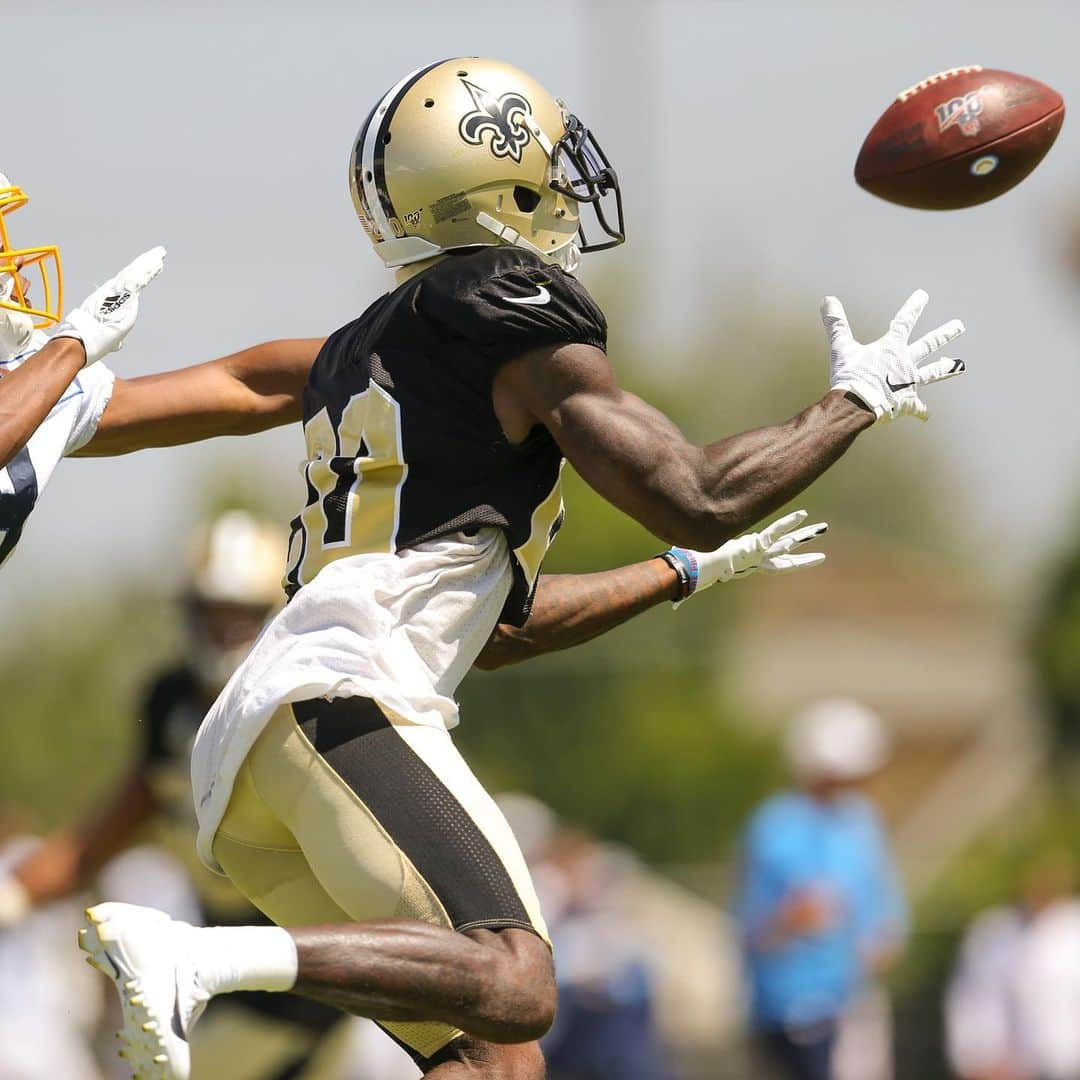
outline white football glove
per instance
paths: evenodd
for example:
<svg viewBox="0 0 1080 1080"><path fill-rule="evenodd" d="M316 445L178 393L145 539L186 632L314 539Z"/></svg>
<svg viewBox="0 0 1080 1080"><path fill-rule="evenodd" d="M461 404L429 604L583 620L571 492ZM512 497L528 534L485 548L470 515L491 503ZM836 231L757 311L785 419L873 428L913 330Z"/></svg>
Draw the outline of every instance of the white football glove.
<svg viewBox="0 0 1080 1080"><path fill-rule="evenodd" d="M670 549L662 555L679 575L683 588L682 598L674 603L676 607L688 597L713 585L757 572L784 573L821 564L827 557L822 553L791 554L795 549L826 532L829 526L823 522L799 528L809 515L805 510L798 510L775 521L760 532L752 532L730 540L713 551L702 552L676 547Z"/></svg>
<svg viewBox="0 0 1080 1080"><path fill-rule="evenodd" d="M121 348L125 337L134 325L138 314L139 293L162 271L166 252L160 245L139 256L118 274L92 293L81 305L69 312L65 318L51 333L50 337L71 337L82 341L86 354L86 367Z"/></svg>
<svg viewBox="0 0 1080 1080"><path fill-rule="evenodd" d="M923 364L931 355L964 332L964 324L955 318L911 343L911 334L929 299L925 291L917 289L894 317L886 334L870 344L861 344L854 339L843 306L836 297L826 297L820 310L830 346L830 387L851 393L873 411L878 421L910 415L926 420L929 412L917 393L922 386L958 375L965 371L964 361L945 357Z"/></svg>

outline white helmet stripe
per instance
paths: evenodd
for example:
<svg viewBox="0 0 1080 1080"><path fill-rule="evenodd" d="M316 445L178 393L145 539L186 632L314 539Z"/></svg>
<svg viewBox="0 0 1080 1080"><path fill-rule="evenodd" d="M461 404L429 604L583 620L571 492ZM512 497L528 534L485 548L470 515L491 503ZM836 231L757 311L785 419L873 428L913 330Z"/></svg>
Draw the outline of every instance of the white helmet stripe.
<svg viewBox="0 0 1080 1080"><path fill-rule="evenodd" d="M396 102L398 95L420 75L446 61L440 61L435 64L428 64L413 70L392 87L375 108L365 135L361 156L361 175L365 199L374 222L383 240L393 240L397 237L386 215L375 181L375 158L386 114Z"/></svg>

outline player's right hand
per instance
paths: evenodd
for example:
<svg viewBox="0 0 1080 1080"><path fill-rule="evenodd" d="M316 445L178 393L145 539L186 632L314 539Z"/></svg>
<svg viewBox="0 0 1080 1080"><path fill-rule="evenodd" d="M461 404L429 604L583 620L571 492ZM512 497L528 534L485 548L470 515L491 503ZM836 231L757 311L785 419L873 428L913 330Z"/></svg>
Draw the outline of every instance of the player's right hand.
<svg viewBox="0 0 1080 1080"><path fill-rule="evenodd" d="M929 299L925 291L917 289L894 317L886 334L870 344L862 344L854 339L842 303L835 297L826 297L820 309L830 347L830 386L855 395L881 422L909 414L925 421L929 410L919 396L920 387L964 373L964 361L943 357L924 364L936 352L964 332L964 324L955 318L911 343L911 334Z"/></svg>
<svg viewBox="0 0 1080 1080"><path fill-rule="evenodd" d="M52 331L51 337L71 337L82 341L85 349L87 367L120 348L126 336L134 326L138 313L140 293L163 269L166 250L160 246L143 253L118 274L92 293L83 303L68 313L64 320Z"/></svg>

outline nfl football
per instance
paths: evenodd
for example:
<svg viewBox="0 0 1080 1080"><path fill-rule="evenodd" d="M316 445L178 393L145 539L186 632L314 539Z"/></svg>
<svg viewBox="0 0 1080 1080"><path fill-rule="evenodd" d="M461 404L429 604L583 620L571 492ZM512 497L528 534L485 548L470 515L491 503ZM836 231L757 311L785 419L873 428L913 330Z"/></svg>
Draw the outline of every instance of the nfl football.
<svg viewBox="0 0 1080 1080"><path fill-rule="evenodd" d="M1055 141L1063 123L1065 108L1061 94L1035 80L1009 72L972 66L952 69L930 77L899 94L873 127L862 146L855 167L855 180L865 189L886 200L909 207L943 210L973 206L990 200L1013 188L1034 169Z"/></svg>

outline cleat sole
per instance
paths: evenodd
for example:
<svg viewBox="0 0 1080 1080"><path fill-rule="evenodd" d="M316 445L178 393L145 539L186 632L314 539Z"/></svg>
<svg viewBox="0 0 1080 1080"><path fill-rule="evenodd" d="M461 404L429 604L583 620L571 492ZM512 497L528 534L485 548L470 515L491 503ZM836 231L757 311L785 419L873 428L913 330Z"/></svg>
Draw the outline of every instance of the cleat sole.
<svg viewBox="0 0 1080 1080"><path fill-rule="evenodd" d="M116 1034L122 1045L117 1053L132 1069L135 1080L169 1080L173 1076L163 1042L159 1021L147 1008L139 980L130 976L124 977L109 955L108 946L118 944L118 936L105 913L94 907L85 911L89 926L79 931L78 945L86 954L87 962L111 980L118 991L123 1015L123 1028Z"/></svg>

